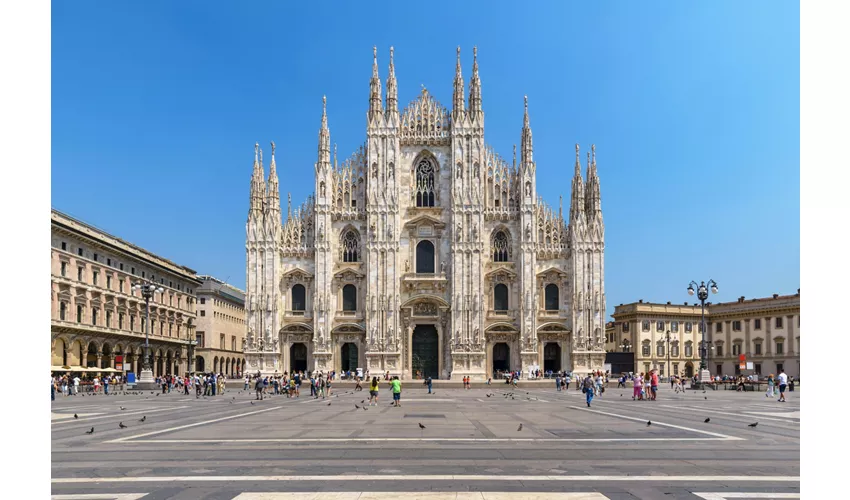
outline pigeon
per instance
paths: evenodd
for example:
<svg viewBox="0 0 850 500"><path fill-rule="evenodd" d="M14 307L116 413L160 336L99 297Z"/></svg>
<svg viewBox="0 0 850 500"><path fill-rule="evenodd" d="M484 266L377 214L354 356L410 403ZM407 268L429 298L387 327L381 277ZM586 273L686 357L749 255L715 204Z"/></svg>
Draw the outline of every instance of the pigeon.
<svg viewBox="0 0 850 500"><path fill-rule="evenodd" d="M647 421L647 426L651 426L652 425L651 421Z"/></svg>
<svg viewBox="0 0 850 500"><path fill-rule="evenodd" d="M489 397L487 398L491 397L491 394L487 394L486 397Z"/></svg>
<svg viewBox="0 0 850 500"><path fill-rule="evenodd" d="M331 404L330 401L327 405L328 406L332 405Z"/></svg>
<svg viewBox="0 0 850 500"><path fill-rule="evenodd" d="M127 427L127 426L122 423L124 422L119 422L119 428L123 429Z"/></svg>
<svg viewBox="0 0 850 500"><path fill-rule="evenodd" d="M75 412L74 417L76 419L78 419L79 418L77 414Z"/></svg>
<svg viewBox="0 0 850 500"><path fill-rule="evenodd" d="M251 403L249 404L254 405L254 402L252 401L249 402Z"/></svg>
<svg viewBox="0 0 850 500"><path fill-rule="evenodd" d="M360 409L360 406L356 404L354 405L356 409Z"/></svg>
<svg viewBox="0 0 850 500"><path fill-rule="evenodd" d="M86 434L93 434L94 430L94 427L92 427L90 431L86 431Z"/></svg>
<svg viewBox="0 0 850 500"><path fill-rule="evenodd" d="M424 429L427 427L423 425L424 424L419 423L418 424L420 428L420 429Z"/></svg>
<svg viewBox="0 0 850 500"><path fill-rule="evenodd" d="M145 422L146 418L146 416L144 416L138 421L141 422Z"/></svg>
<svg viewBox="0 0 850 500"><path fill-rule="evenodd" d="M518 428L517 431L522 431L523 425L524 424L520 423Z"/></svg>
<svg viewBox="0 0 850 500"><path fill-rule="evenodd" d="M364 408L363 406L364 411L368 411L368 408L364 406Z"/></svg>
<svg viewBox="0 0 850 500"><path fill-rule="evenodd" d="M126 408L122 406L118 407L121 409L119 410L126 410Z"/></svg>
<svg viewBox="0 0 850 500"><path fill-rule="evenodd" d="M704 423L708 423L710 422L710 418L706 418L704 421Z"/></svg>
<svg viewBox="0 0 850 500"><path fill-rule="evenodd" d="M703 398L706 400L707 400L707 397Z"/></svg>
<svg viewBox="0 0 850 500"><path fill-rule="evenodd" d="M361 400L361 404L364 404L365 402L365 400Z"/></svg>
<svg viewBox="0 0 850 500"><path fill-rule="evenodd" d="M754 422L756 423L752 423L747 426L750 427L755 428L758 424L758 422Z"/></svg>

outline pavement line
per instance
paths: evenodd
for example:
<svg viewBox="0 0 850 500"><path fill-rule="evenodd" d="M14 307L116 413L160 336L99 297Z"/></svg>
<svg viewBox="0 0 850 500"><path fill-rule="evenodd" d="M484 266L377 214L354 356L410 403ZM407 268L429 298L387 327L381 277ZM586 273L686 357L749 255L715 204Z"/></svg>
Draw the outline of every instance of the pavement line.
<svg viewBox="0 0 850 500"><path fill-rule="evenodd" d="M653 425L657 425L662 426L679 429L712 436L726 440L745 440L745 438L738 437L686 427L657 421L652 421ZM603 411L573 406L571 408L610 416L630 420L641 422L645 422L644 418L631 417Z"/></svg>
<svg viewBox="0 0 850 500"><path fill-rule="evenodd" d="M265 476L216 476L208 475L186 476L148 476L126 477L84 477L52 478L51 482L55 484L108 483L175 482L251 482L264 481L285 482L372 481L548 481L571 482L745 482L800 482L800 476L717 476L713 475L673 476L660 475L654 476L639 475L633 476L577 476L527 475L367 475Z"/></svg>
<svg viewBox="0 0 850 500"><path fill-rule="evenodd" d="M776 493L742 492L693 492L691 493L705 500L717 500L740 499L745 499L749 498L758 499L796 499L801 498L801 493Z"/></svg>
<svg viewBox="0 0 850 500"><path fill-rule="evenodd" d="M658 405L668 408L678 409L682 411L693 410L716 414L725 415L730 417L734 417L739 420L743 420L750 417L749 415L738 413L734 413L726 411L712 410L696 407L684 406L683 407ZM798 421L780 418L775 418L759 416L757 420L763 420L794 424L800 424L800 422Z"/></svg>
<svg viewBox="0 0 850 500"><path fill-rule="evenodd" d="M119 409L119 413L115 413L94 417L89 417L69 420L65 419L53 422L51 422L52 425L56 425L74 422L83 422L100 419L114 417L119 417L125 415L131 415L155 413L165 411L189 408L191 406L182 406L178 407L174 407L157 409L142 410L130 412L120 411Z"/></svg>
<svg viewBox="0 0 850 500"><path fill-rule="evenodd" d="M184 429L232 419L266 412L282 408L282 406L278 406L247 413L242 413L217 419L201 421L196 423L188 424L167 429L140 434L137 435L124 437L112 440L106 441L103 443L118 443L125 442L143 437L181 430Z"/></svg>
<svg viewBox="0 0 850 500"><path fill-rule="evenodd" d="M148 493L109 493L105 494L76 494L54 495L50 496L52 500L138 500L148 495Z"/></svg>
<svg viewBox="0 0 850 500"><path fill-rule="evenodd" d="M743 440L740 438L730 437L717 438L578 438L574 439L560 438L419 438L412 437L406 438L270 438L212 439L163 439L123 441L128 444L190 444L255 443L312 443L387 442L514 442L558 442L563 443L584 442L673 442ZM105 443L119 442L116 440Z"/></svg>
<svg viewBox="0 0 850 500"><path fill-rule="evenodd" d="M443 492L428 491L424 492L322 492L318 493L306 492L244 492L231 500L406 500L411 498L433 500L493 500L526 499L531 498L543 500L606 500L610 498L598 492L556 492L527 494L522 492Z"/></svg>

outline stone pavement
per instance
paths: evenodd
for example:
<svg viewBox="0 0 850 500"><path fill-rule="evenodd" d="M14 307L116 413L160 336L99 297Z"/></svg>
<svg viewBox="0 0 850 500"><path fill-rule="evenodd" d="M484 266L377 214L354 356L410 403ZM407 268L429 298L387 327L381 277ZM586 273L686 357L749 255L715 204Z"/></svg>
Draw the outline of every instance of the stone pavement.
<svg viewBox="0 0 850 500"><path fill-rule="evenodd" d="M390 408L391 392L382 384L379 406L364 407L369 393L342 389L329 400L277 396L261 401L231 385L223 396L198 399L177 394L57 397L52 409L52 491L56 499L255 499L360 499L419 498L498 499L507 498L562 499L648 499L800 498L800 392L789 393L789 403L779 403L759 393L689 391L682 396L662 387L658 401L632 401L630 389L609 389L587 409L582 392L521 384L515 392L499 385L486 389L437 389L433 396L422 390L405 390L401 408Z"/></svg>

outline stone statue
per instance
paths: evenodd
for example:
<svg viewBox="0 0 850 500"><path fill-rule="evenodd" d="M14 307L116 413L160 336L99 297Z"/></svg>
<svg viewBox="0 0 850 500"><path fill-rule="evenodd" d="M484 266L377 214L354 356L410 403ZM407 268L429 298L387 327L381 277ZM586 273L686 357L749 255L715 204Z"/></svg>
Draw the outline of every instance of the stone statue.
<svg viewBox="0 0 850 500"><path fill-rule="evenodd" d="M531 238L531 228L530 223L527 223L526 226L526 239L530 240Z"/></svg>
<svg viewBox="0 0 850 500"><path fill-rule="evenodd" d="M460 223L458 223L456 227L456 231L457 233L456 237L458 242L461 242L462 240L462 230L463 232L462 224Z"/></svg>
<svg viewBox="0 0 850 500"><path fill-rule="evenodd" d="M391 240L392 238L393 240L393 227L391 223L389 225L388 223L387 234L387 238Z"/></svg>
<svg viewBox="0 0 850 500"><path fill-rule="evenodd" d="M440 264L440 271L441 273L445 273L446 263L444 259Z"/></svg>
<svg viewBox="0 0 850 500"><path fill-rule="evenodd" d="M405 266L405 272L409 272L410 270L410 264L408 259L405 259L404 268Z"/></svg>
<svg viewBox="0 0 850 500"><path fill-rule="evenodd" d="M324 228L323 224L320 224L318 235L318 239L320 242L323 241L324 235Z"/></svg>
<svg viewBox="0 0 850 500"><path fill-rule="evenodd" d="M264 350L264 341L261 337L259 340L259 349L260 351Z"/></svg>
<svg viewBox="0 0 850 500"><path fill-rule="evenodd" d="M472 233L472 237L473 241L477 240L478 236L478 232L477 223L475 223L473 224Z"/></svg>

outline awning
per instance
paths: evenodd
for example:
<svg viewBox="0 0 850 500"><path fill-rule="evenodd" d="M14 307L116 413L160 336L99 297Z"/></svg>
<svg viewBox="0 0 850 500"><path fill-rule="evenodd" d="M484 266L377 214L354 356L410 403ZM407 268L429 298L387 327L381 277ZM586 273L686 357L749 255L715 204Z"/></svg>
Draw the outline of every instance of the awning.
<svg viewBox="0 0 850 500"><path fill-rule="evenodd" d="M56 366L51 366L51 371L53 372L64 371L62 372L70 371L70 367Z"/></svg>

